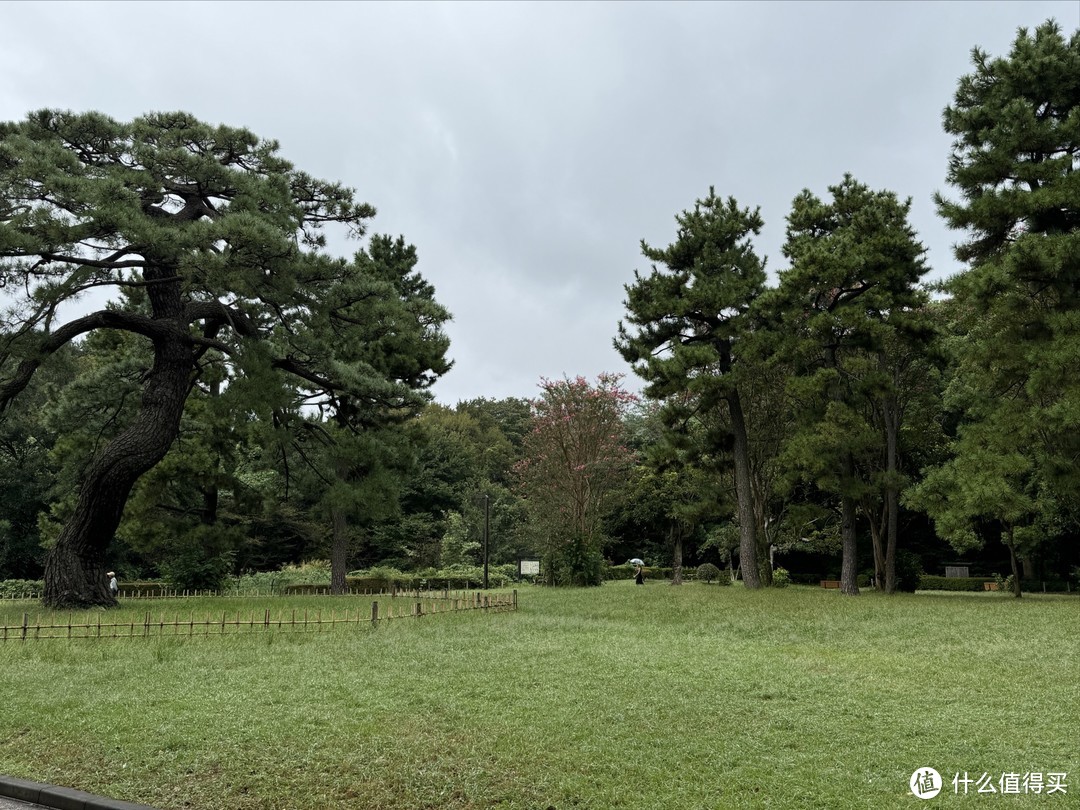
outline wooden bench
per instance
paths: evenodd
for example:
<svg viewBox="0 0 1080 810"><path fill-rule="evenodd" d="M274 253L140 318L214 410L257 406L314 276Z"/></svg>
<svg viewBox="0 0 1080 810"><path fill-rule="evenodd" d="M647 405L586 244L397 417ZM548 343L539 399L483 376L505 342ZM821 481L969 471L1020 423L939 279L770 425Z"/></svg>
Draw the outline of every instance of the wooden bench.
<svg viewBox="0 0 1080 810"><path fill-rule="evenodd" d="M821 580L820 584L822 588L831 589L839 589L842 583L838 580Z"/></svg>

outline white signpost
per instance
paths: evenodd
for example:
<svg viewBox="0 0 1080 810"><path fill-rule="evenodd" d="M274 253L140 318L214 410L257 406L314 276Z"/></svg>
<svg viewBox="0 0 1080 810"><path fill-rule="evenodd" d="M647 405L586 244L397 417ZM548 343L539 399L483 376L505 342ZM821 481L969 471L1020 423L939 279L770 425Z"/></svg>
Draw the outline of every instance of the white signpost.
<svg viewBox="0 0 1080 810"><path fill-rule="evenodd" d="M540 559L519 559L519 576L538 576L540 573Z"/></svg>

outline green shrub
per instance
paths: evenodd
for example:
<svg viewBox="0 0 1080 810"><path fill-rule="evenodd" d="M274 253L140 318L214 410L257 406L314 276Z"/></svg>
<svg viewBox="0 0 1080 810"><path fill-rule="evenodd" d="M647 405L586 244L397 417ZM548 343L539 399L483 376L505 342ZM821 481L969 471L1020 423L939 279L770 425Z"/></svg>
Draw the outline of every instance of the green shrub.
<svg viewBox="0 0 1080 810"><path fill-rule="evenodd" d="M415 587L415 583L409 578L400 574L396 576L375 575L371 574L346 576L345 583L347 589L351 591L368 592L388 592L396 588L400 590ZM329 588L329 582L309 585L314 588Z"/></svg>
<svg viewBox="0 0 1080 810"><path fill-rule="evenodd" d="M289 584L323 584L329 587L331 575L331 564L329 560L311 560L296 564L289 564L282 566L280 573Z"/></svg>
<svg viewBox="0 0 1080 810"><path fill-rule="evenodd" d="M919 580L919 590L965 591L984 591L984 583L996 581L991 577L948 577L929 575L922 575Z"/></svg>
<svg viewBox="0 0 1080 810"><path fill-rule="evenodd" d="M636 567L624 564L622 565L614 565L606 566L603 570L603 577L605 581L610 580L630 579L634 578Z"/></svg>
<svg viewBox="0 0 1080 810"><path fill-rule="evenodd" d="M43 591L43 581L37 580L9 579L0 581L0 598L14 598L39 597Z"/></svg>
<svg viewBox="0 0 1080 810"><path fill-rule="evenodd" d="M291 583L283 586L282 593L289 595L305 595L330 594L331 585L328 581L327 583ZM352 590L353 586L352 578L346 577L346 590ZM375 587L369 589L376 591L384 589Z"/></svg>
<svg viewBox="0 0 1080 810"><path fill-rule="evenodd" d="M232 550L238 547L237 531L216 526L200 526L188 532L183 539L179 539L158 567L164 580L178 591L220 591L227 581L238 553Z"/></svg>
<svg viewBox="0 0 1080 810"><path fill-rule="evenodd" d="M233 578L228 585L229 590L242 594L262 593L267 594L280 593L282 589L288 582L286 575L281 571L268 571L266 572L250 572Z"/></svg>
<svg viewBox="0 0 1080 810"><path fill-rule="evenodd" d="M711 563L704 563L696 568L696 579L708 583L718 579L721 574L720 568Z"/></svg>
<svg viewBox="0 0 1080 810"><path fill-rule="evenodd" d="M507 563L491 567L489 571L489 579L493 584L497 575L500 588L515 581L518 576L518 566L514 563Z"/></svg>
<svg viewBox="0 0 1080 810"><path fill-rule="evenodd" d="M352 593L385 593L394 590L409 590L419 587L419 580L413 580L408 578L392 579L369 576L347 576L345 580L346 591ZM281 593L292 595L299 594L330 594L331 584L328 579L326 582L305 582L289 583L281 587Z"/></svg>
<svg viewBox="0 0 1080 810"><path fill-rule="evenodd" d="M603 583L605 564L599 549L586 537L580 536L571 539L561 550L545 557L547 575L545 579L548 583L561 586L597 586Z"/></svg>
<svg viewBox="0 0 1080 810"><path fill-rule="evenodd" d="M788 586L791 582L791 578L789 573L784 567L778 567L773 570L772 582L772 586L780 588Z"/></svg>
<svg viewBox="0 0 1080 810"><path fill-rule="evenodd" d="M119 582L119 588L121 596L138 596L143 597L162 596L173 593L176 589L170 584L155 580L137 581L125 581L121 579Z"/></svg>
<svg viewBox="0 0 1080 810"><path fill-rule="evenodd" d="M403 572L394 568L379 567L351 572L346 578L346 589L350 592L389 592L393 590L408 590L452 591L480 589L483 585L483 568L478 566L455 566L444 569L427 569L417 572ZM281 586L281 592L289 594L320 594L329 592L330 582L328 577L323 581L291 582ZM503 587L513 581L516 566L510 565L489 566L488 581L490 587Z"/></svg>
<svg viewBox="0 0 1080 810"><path fill-rule="evenodd" d="M428 569L418 574L421 588L440 590L465 590L482 587L484 578L482 566L464 565L455 565L437 569ZM488 582L490 587L502 587L513 581L516 576L516 566L512 564L488 567Z"/></svg>

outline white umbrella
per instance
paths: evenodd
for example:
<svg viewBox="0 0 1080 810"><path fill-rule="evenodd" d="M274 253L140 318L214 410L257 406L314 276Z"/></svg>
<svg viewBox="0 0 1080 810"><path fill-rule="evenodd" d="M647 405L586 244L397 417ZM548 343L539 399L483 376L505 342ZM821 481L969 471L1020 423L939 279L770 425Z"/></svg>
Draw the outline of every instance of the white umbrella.
<svg viewBox="0 0 1080 810"><path fill-rule="evenodd" d="M644 561L639 558L634 558L629 560L629 564L639 566L644 566Z"/></svg>

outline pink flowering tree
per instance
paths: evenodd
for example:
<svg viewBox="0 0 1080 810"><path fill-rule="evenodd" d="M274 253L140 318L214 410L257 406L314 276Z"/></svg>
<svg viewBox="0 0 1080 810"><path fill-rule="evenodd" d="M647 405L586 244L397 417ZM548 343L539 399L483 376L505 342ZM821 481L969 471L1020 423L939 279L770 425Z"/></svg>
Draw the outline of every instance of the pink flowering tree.
<svg viewBox="0 0 1080 810"><path fill-rule="evenodd" d="M624 441L624 417L637 398L620 387L621 375L604 373L593 386L583 377L541 381L542 396L532 403L533 426L524 443L524 458L515 468L518 487L527 504L530 529L543 560L546 577L551 584L599 585L603 539L600 525L613 492L625 481L634 460Z"/></svg>

